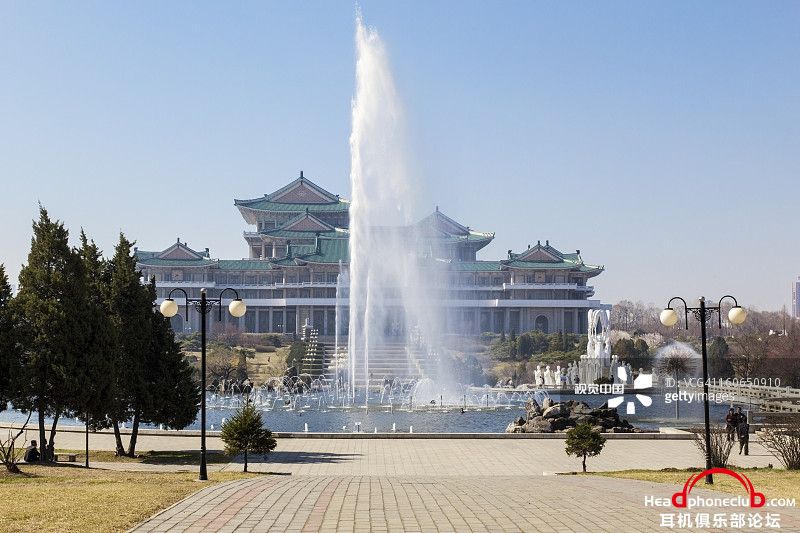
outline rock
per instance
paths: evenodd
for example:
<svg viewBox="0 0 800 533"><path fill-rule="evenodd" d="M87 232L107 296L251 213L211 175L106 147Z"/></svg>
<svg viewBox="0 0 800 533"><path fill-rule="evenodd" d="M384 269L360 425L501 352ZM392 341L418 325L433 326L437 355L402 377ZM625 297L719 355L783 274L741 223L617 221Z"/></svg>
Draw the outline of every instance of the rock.
<svg viewBox="0 0 800 533"><path fill-rule="evenodd" d="M550 420L539 419L530 421L523 427L525 433L552 433L553 429Z"/></svg>
<svg viewBox="0 0 800 533"><path fill-rule="evenodd" d="M542 416L547 419L550 418L555 418L568 417L570 413L569 408L564 404L556 404L551 407L545 410Z"/></svg>
<svg viewBox="0 0 800 533"><path fill-rule="evenodd" d="M543 400L542 409L544 411L545 411L550 407L554 404L553 403L552 400L548 397Z"/></svg>
<svg viewBox="0 0 800 533"><path fill-rule="evenodd" d="M562 431L568 428L576 426L575 421L568 418L559 418L551 420L551 428L555 431Z"/></svg>
<svg viewBox="0 0 800 533"><path fill-rule="evenodd" d="M573 415L588 415L592 413L592 408L587 404L583 402L575 402L570 408L570 410Z"/></svg>
<svg viewBox="0 0 800 533"><path fill-rule="evenodd" d="M513 423L517 426L521 426L525 424L525 419L522 417L520 417Z"/></svg>
<svg viewBox="0 0 800 533"><path fill-rule="evenodd" d="M507 427L505 431L507 433L520 433L524 432L523 427L512 422Z"/></svg>

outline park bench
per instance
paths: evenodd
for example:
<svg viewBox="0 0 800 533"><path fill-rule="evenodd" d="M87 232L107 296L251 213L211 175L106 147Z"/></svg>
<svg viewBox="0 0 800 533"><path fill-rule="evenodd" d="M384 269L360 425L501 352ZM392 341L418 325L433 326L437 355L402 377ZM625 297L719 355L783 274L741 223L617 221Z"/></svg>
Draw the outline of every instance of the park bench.
<svg viewBox="0 0 800 533"><path fill-rule="evenodd" d="M55 462L77 462L77 455L70 453L55 453L54 458Z"/></svg>

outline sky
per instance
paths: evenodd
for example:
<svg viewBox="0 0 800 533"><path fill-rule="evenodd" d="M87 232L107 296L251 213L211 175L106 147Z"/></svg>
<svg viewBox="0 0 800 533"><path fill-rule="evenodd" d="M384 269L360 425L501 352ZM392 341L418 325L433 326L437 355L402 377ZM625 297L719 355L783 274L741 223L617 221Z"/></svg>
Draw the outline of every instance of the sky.
<svg viewBox="0 0 800 533"><path fill-rule="evenodd" d="M499 259L540 239L567 253L579 248L586 263L605 265L605 272L592 280L597 297L610 304L625 299L663 304L674 294L688 298L734 294L742 305L772 310L791 303L791 283L800 273L797 221L800 168L800 3L796 2L394 2L362 1L364 21L378 30L388 50L408 124L410 167L426 188L419 198L421 211L440 210L476 230L497 232L493 243L479 253L481 259ZM248 229L232 201L276 191L301 172L333 193L349 196L349 137L355 65L353 2L18 2L0 1L0 258L13 282L26 259L39 202L69 227L76 242L81 227L110 255L121 230L142 249L162 250L179 238L198 250L209 246L213 257L240 258L248 254L241 232Z"/></svg>

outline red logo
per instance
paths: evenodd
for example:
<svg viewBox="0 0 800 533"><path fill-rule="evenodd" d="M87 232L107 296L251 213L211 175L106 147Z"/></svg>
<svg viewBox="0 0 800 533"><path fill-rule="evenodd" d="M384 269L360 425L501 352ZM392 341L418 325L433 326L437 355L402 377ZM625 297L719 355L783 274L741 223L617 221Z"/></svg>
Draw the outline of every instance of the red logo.
<svg viewBox="0 0 800 533"><path fill-rule="evenodd" d="M677 508L686 508L688 495L697 482L708 474L726 474L738 480L746 490L749 497L750 507L755 508L763 507L765 504L765 498L764 494L756 491L752 483L747 476L738 473L726 468L711 468L697 474L689 478L683 487L682 491L674 493L672 497L672 503Z"/></svg>

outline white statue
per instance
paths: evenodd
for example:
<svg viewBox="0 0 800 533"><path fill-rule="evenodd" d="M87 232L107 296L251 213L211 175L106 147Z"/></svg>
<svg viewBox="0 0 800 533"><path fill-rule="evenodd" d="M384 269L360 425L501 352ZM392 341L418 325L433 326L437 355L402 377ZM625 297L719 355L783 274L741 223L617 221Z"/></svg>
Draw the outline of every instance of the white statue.
<svg viewBox="0 0 800 533"><path fill-rule="evenodd" d="M549 365L546 365L544 373L544 383L545 387L551 387L555 386L554 374Z"/></svg>
<svg viewBox="0 0 800 533"><path fill-rule="evenodd" d="M536 388L541 387L544 383L544 381L541 366L542 365L538 364L534 373L535 382Z"/></svg>
<svg viewBox="0 0 800 533"><path fill-rule="evenodd" d="M610 311L601 309L593 309L588 311L588 319L589 329L588 333L587 354L588 358L596 358L601 360L601 364L605 362L604 366L610 363L611 350L610 327Z"/></svg>
<svg viewBox="0 0 800 533"><path fill-rule="evenodd" d="M617 355L611 355L611 376L613 380L613 383L620 383L620 379L618 375L617 370L619 366L619 361Z"/></svg>
<svg viewBox="0 0 800 533"><path fill-rule="evenodd" d="M632 367L630 363L628 363L624 366L626 367L627 377L627 384L632 386L633 382L633 372Z"/></svg>

